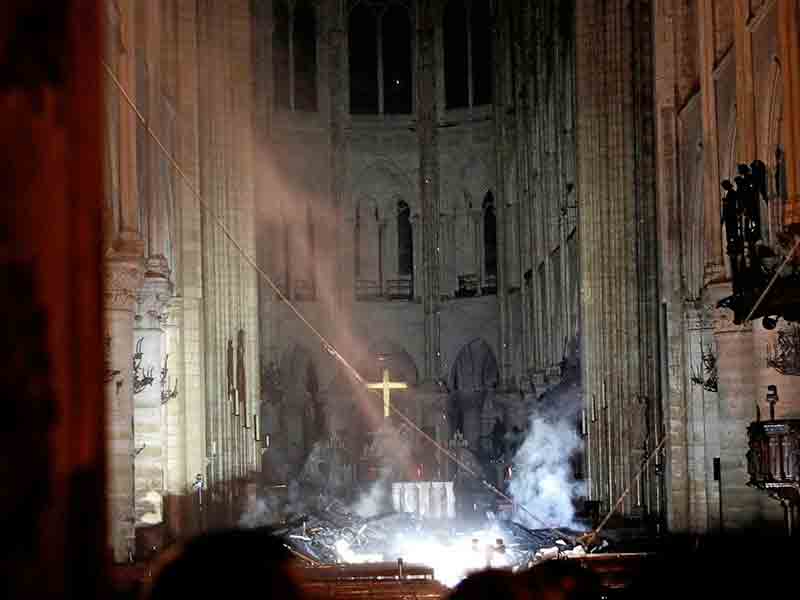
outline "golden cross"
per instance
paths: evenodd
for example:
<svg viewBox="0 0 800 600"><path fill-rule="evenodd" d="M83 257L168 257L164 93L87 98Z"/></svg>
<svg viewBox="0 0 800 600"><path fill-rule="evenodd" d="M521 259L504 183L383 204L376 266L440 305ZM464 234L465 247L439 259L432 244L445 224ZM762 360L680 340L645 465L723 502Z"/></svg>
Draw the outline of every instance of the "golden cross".
<svg viewBox="0 0 800 600"><path fill-rule="evenodd" d="M383 390L384 418L388 418L390 415L390 390L394 389L397 390L409 388L405 382L392 382L390 381L388 369L383 369L383 377L382 382L374 383L368 383L366 388L376 390Z"/></svg>

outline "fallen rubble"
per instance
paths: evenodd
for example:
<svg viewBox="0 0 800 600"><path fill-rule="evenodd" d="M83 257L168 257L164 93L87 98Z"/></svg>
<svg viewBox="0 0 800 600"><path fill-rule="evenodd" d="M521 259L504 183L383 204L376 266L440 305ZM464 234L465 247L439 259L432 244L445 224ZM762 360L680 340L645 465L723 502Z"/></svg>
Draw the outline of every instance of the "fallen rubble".
<svg viewBox="0 0 800 600"><path fill-rule="evenodd" d="M583 532L529 529L513 521L490 518L479 525L462 523L458 521L425 519L410 513L389 513L363 519L335 500L325 506L293 517L274 530L295 553L305 558L309 564L330 565L379 563L393 563L399 559L434 568L436 580L452 586L469 573L486 567L505 568L516 570L529 567L546 560L582 557L588 555L587 549L576 541ZM595 551L603 544L595 544Z"/></svg>

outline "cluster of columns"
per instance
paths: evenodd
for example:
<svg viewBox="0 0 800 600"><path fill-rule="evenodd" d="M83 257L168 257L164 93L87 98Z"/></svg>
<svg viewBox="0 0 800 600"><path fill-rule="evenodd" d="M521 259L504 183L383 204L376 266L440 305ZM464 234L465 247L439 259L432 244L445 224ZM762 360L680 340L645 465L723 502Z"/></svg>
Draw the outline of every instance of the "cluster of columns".
<svg viewBox="0 0 800 600"><path fill-rule="evenodd" d="M608 510L622 494L642 468L641 485L626 497L620 511L626 515L661 515L657 469L658 457L645 468L644 461L661 439L658 327L658 274L653 151L651 4L647 2L628 3L621 0L599 4L589 0L576 1L577 159L582 310L581 353L587 429L589 495Z"/></svg>
<svg viewBox="0 0 800 600"><path fill-rule="evenodd" d="M250 131L252 100L251 22L248 2L198 4L192 1L133 3L110 0L106 4L110 33L106 61L121 86L148 123L142 126L121 90L109 85L107 240L105 265L108 423L110 439L109 492L113 557L118 563L135 558L137 526L166 525L166 536L179 537L209 522L202 518L198 487L215 490L221 523L235 518L235 504L244 499L240 488L228 484L247 479L259 459L253 427L258 397L256 275L221 229L218 218L245 253L254 256L254 225L253 146ZM180 174L146 129L151 129L180 166ZM228 345L236 348L238 358L228 367ZM212 212L204 212L197 189Z"/></svg>
<svg viewBox="0 0 800 600"><path fill-rule="evenodd" d="M498 248L504 282L502 311L505 315L505 330L522 329L520 373L523 380L534 386L555 383L560 374L558 366L566 352L566 342L577 336L578 316L577 292L578 288L576 217L575 126L575 62L573 30L562 26L575 20L571 2L522 2L512 6L498 6L496 40L497 71L495 124L496 130L498 187L497 196L498 240L503 239L503 252ZM521 290L520 323L510 323L512 297L507 294L508 288ZM511 361L506 338L503 361L507 369Z"/></svg>

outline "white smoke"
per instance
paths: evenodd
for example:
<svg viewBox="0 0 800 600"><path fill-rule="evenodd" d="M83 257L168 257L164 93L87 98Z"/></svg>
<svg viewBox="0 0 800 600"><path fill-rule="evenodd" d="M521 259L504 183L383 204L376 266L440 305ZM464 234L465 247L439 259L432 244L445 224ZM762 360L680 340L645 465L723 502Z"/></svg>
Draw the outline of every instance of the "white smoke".
<svg viewBox="0 0 800 600"><path fill-rule="evenodd" d="M387 488L387 476L382 476L370 486L370 488L353 504L352 511L362 518L370 518L385 512L388 493Z"/></svg>
<svg viewBox="0 0 800 600"><path fill-rule="evenodd" d="M575 429L574 421L568 418L550 419L532 417L528 435L515 456L510 491L514 501L522 505L537 518L532 517L524 510L518 511L517 518L524 524L532 528L553 527L575 527L573 501L582 491L582 483L574 481L570 459L581 447L582 443Z"/></svg>
<svg viewBox="0 0 800 600"><path fill-rule="evenodd" d="M238 523L239 527L246 528L255 528L268 526L280 521L281 517L278 500L268 498L266 499L258 499L249 505L247 509L240 518Z"/></svg>

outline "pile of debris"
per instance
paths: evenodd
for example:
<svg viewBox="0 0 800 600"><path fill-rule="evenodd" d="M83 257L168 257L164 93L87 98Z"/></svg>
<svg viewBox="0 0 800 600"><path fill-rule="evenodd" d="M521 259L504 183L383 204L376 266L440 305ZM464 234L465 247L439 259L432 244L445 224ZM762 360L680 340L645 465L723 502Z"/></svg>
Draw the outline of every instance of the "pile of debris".
<svg viewBox="0 0 800 600"><path fill-rule="evenodd" d="M288 546L309 563L319 565L356 564L392 562L401 559L409 563L428 565L434 569L435 578L446 585L454 585L471 572L488 567L518 569L529 567L545 560L585 556L588 547L578 543L580 533L572 531L532 530L512 521L490 518L479 526L463 524L457 521L424 519L410 513L391 513L363 519L336 500L325 506L290 519L273 531L285 539Z"/></svg>

